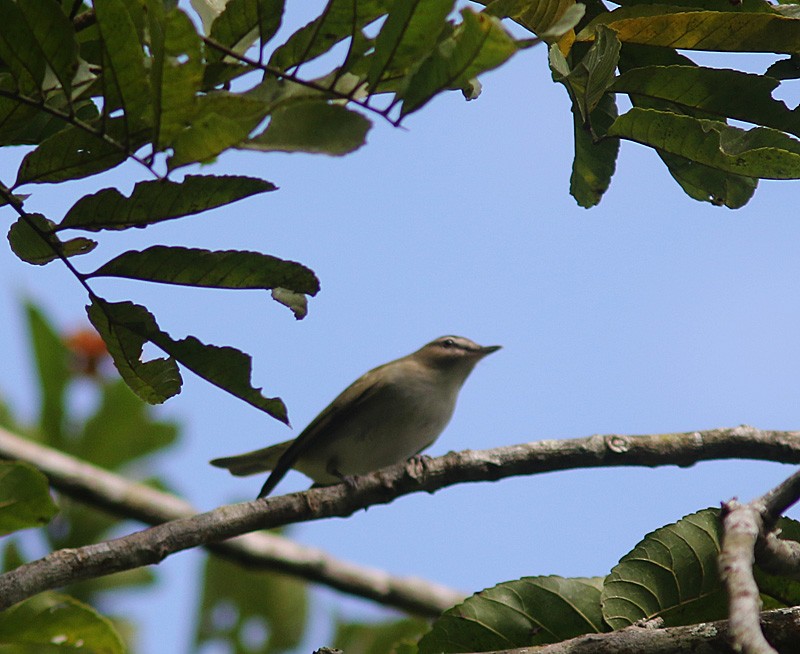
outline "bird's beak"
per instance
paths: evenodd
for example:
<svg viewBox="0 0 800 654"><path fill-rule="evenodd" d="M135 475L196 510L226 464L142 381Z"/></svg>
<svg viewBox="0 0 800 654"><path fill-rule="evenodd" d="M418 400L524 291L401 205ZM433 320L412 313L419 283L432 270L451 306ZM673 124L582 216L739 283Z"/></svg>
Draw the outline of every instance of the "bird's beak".
<svg viewBox="0 0 800 654"><path fill-rule="evenodd" d="M498 345L494 345L492 346L482 346L480 350L482 356L485 356L494 352L502 348L502 346Z"/></svg>

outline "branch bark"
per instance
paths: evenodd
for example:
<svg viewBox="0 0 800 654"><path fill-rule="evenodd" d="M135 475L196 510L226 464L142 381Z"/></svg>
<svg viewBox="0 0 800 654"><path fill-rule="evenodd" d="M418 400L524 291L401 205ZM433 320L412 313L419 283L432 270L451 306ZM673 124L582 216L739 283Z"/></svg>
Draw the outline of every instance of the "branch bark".
<svg viewBox="0 0 800 654"><path fill-rule="evenodd" d="M736 428L645 436L605 435L561 441L550 440L479 451L452 452L442 457L411 461L361 477L356 488L340 485L227 506L189 517L183 517L116 539L79 548L57 551L0 576L0 608L4 608L42 591L80 580L161 562L168 555L193 547L217 543L251 531L336 516L345 517L360 509L389 502L405 494L423 491L431 493L449 485L472 481L492 481L507 477L578 468L609 466L629 466L690 465L702 460L733 458L749 458L791 463L800 462L800 432L765 431L744 426Z"/></svg>

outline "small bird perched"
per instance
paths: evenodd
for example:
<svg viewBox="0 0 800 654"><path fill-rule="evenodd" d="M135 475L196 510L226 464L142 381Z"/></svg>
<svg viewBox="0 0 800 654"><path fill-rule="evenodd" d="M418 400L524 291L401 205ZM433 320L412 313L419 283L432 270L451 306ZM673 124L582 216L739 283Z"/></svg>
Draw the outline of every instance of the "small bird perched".
<svg viewBox="0 0 800 654"><path fill-rule="evenodd" d="M411 354L370 370L348 387L307 426L298 438L240 455L212 460L212 465L228 469L234 475L243 476L272 470L259 494L259 498L267 496L292 467L313 479L316 485L329 485L409 459L431 446L450 421L460 389L478 361L487 355L498 350L501 346L481 346L466 338L444 335Z"/></svg>

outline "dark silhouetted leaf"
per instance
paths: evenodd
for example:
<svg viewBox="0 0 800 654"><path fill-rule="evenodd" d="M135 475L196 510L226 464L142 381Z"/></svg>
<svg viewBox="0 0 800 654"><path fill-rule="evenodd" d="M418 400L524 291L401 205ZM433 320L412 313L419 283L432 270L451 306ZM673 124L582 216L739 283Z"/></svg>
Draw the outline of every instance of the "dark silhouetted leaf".
<svg viewBox="0 0 800 654"><path fill-rule="evenodd" d="M629 553L624 556L605 580L602 597L603 617L615 629L621 629L644 619L662 618L666 627L721 619L726 616L727 604L724 591L717 572L717 559L720 549L720 537L719 510L707 509L682 518L676 523L660 528L648 535Z"/></svg>
<svg viewBox="0 0 800 654"><path fill-rule="evenodd" d="M0 643L16 646L14 651L26 652L80 651L107 654L124 654L126 650L122 640L111 622L89 606L67 596L54 593L41 593L0 613Z"/></svg>
<svg viewBox="0 0 800 654"><path fill-rule="evenodd" d="M262 253L243 251L213 251L179 247L154 246L142 251L128 251L103 265L89 276L111 276L173 284L211 288L244 289L270 289L279 287L313 295L319 290L319 283L313 272L301 264L283 260Z"/></svg>
<svg viewBox="0 0 800 654"><path fill-rule="evenodd" d="M172 359L157 358L146 362L142 362L142 348L150 333L159 333L158 327L152 315L143 307L130 302L110 303L95 297L87 308L88 317L103 339L121 376L132 390L142 399L152 404L161 403L180 392L182 381L176 362Z"/></svg>
<svg viewBox="0 0 800 654"><path fill-rule="evenodd" d="M556 642L580 635L605 631L600 608L601 579L547 577L528 577L504 583L477 593L461 604L445 612L434 624L431 630L419 641L419 654L490 651L526 647Z"/></svg>
<svg viewBox="0 0 800 654"><path fill-rule="evenodd" d="M276 108L272 113L270 122L266 130L246 143L246 148L268 151L302 152L343 155L360 148L366 141L366 135L371 125L370 121L360 114L349 110L343 106L330 104L323 101L306 100L285 103Z"/></svg>
<svg viewBox="0 0 800 654"><path fill-rule="evenodd" d="M615 139L596 140L592 132L600 135L605 134L617 116L617 107L613 95L605 94L589 116L589 127L581 120L579 112L573 112L575 152L570 181L570 193L581 207L589 208L598 204L610 184L615 168L619 147L619 141Z"/></svg>
<svg viewBox="0 0 800 654"><path fill-rule="evenodd" d="M58 258L60 254L67 257L88 253L96 247L97 242L81 237L62 242L53 233L54 223L40 214L27 214L24 218L20 217L9 229L8 238L11 247L15 254L23 261L36 265L44 265Z"/></svg>
<svg viewBox="0 0 800 654"><path fill-rule="evenodd" d="M206 560L203 591L195 640L198 647L210 642L227 641L231 646L230 651L268 654L287 651L298 647L304 635L308 608L307 592L305 583L295 578L272 572L250 570L210 555ZM253 644L248 637L247 631L256 625L263 630L266 642ZM225 612L226 620L216 619L220 611Z"/></svg>
<svg viewBox="0 0 800 654"><path fill-rule="evenodd" d="M17 88L24 94L29 94L37 97L41 95L41 87L44 79L47 62L34 34L24 15L19 3L9 0L0 0L0 25L7 26L0 31L0 58L10 72L16 82Z"/></svg>
<svg viewBox="0 0 800 654"><path fill-rule="evenodd" d="M29 27L43 58L52 73L57 79L65 95L69 96L73 78L78 66L77 56L78 48L76 36L71 22L61 9L50 0L27 0L17 4L25 18L24 24L15 25L14 29L2 30L6 32L24 31ZM39 54L34 55L28 49L25 53L25 59L38 59ZM54 88L54 84L45 85Z"/></svg>
<svg viewBox="0 0 800 654"><path fill-rule="evenodd" d="M136 184L130 197L126 197L114 188L104 189L94 194L82 197L70 210L56 229L77 228L93 231L105 229L123 229L131 227L142 227L150 224L194 214L228 204L247 197L276 189L274 185L264 180L240 176L208 176L188 176L181 182L165 180L141 182Z"/></svg>
<svg viewBox="0 0 800 654"><path fill-rule="evenodd" d="M29 464L20 462L0 461L0 537L21 529L43 526L59 511L49 494L49 483L45 475Z"/></svg>

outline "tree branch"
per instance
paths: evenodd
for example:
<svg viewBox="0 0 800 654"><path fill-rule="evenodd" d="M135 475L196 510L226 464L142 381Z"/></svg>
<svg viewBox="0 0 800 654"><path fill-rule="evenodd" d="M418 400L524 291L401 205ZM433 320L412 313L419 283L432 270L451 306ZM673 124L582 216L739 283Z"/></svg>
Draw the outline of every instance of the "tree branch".
<svg viewBox="0 0 800 654"><path fill-rule="evenodd" d="M630 466L689 465L702 460L733 458L749 458L791 463L800 462L800 432L765 431L743 426L736 428L645 436L607 435L561 441L543 441L479 451L452 452L442 457L412 461L383 469L359 479L355 489L343 484L221 507L205 513L176 519L117 539L73 549L59 550L0 576L0 608L4 608L36 593L73 582L160 562L170 554L197 546L215 543L255 530L336 516L345 517L360 509L389 502L405 494L422 491L431 493L449 485L472 481L492 481L507 477L578 468L609 466Z"/></svg>
<svg viewBox="0 0 800 654"><path fill-rule="evenodd" d="M305 547L289 539L266 532L245 535L207 547L216 555L248 567L267 569L288 574L425 617L434 617L463 600L466 594L422 579L395 577L381 570L365 567L334 558L320 549ZM102 509L114 515L154 525L195 515L196 511L189 503L175 496L135 482L81 460L15 435L0 427L0 458L20 460L35 466L48 476L52 486L65 495Z"/></svg>
<svg viewBox="0 0 800 654"><path fill-rule="evenodd" d="M730 623L723 620L692 625L657 629L638 627L632 627L603 634L589 634L549 645L482 653L487 654L643 654L685 654L689 652L703 652L707 654L730 654L734 652L730 644ZM800 620L800 607L762 612L760 618L764 629L780 654L797 654L798 624Z"/></svg>

